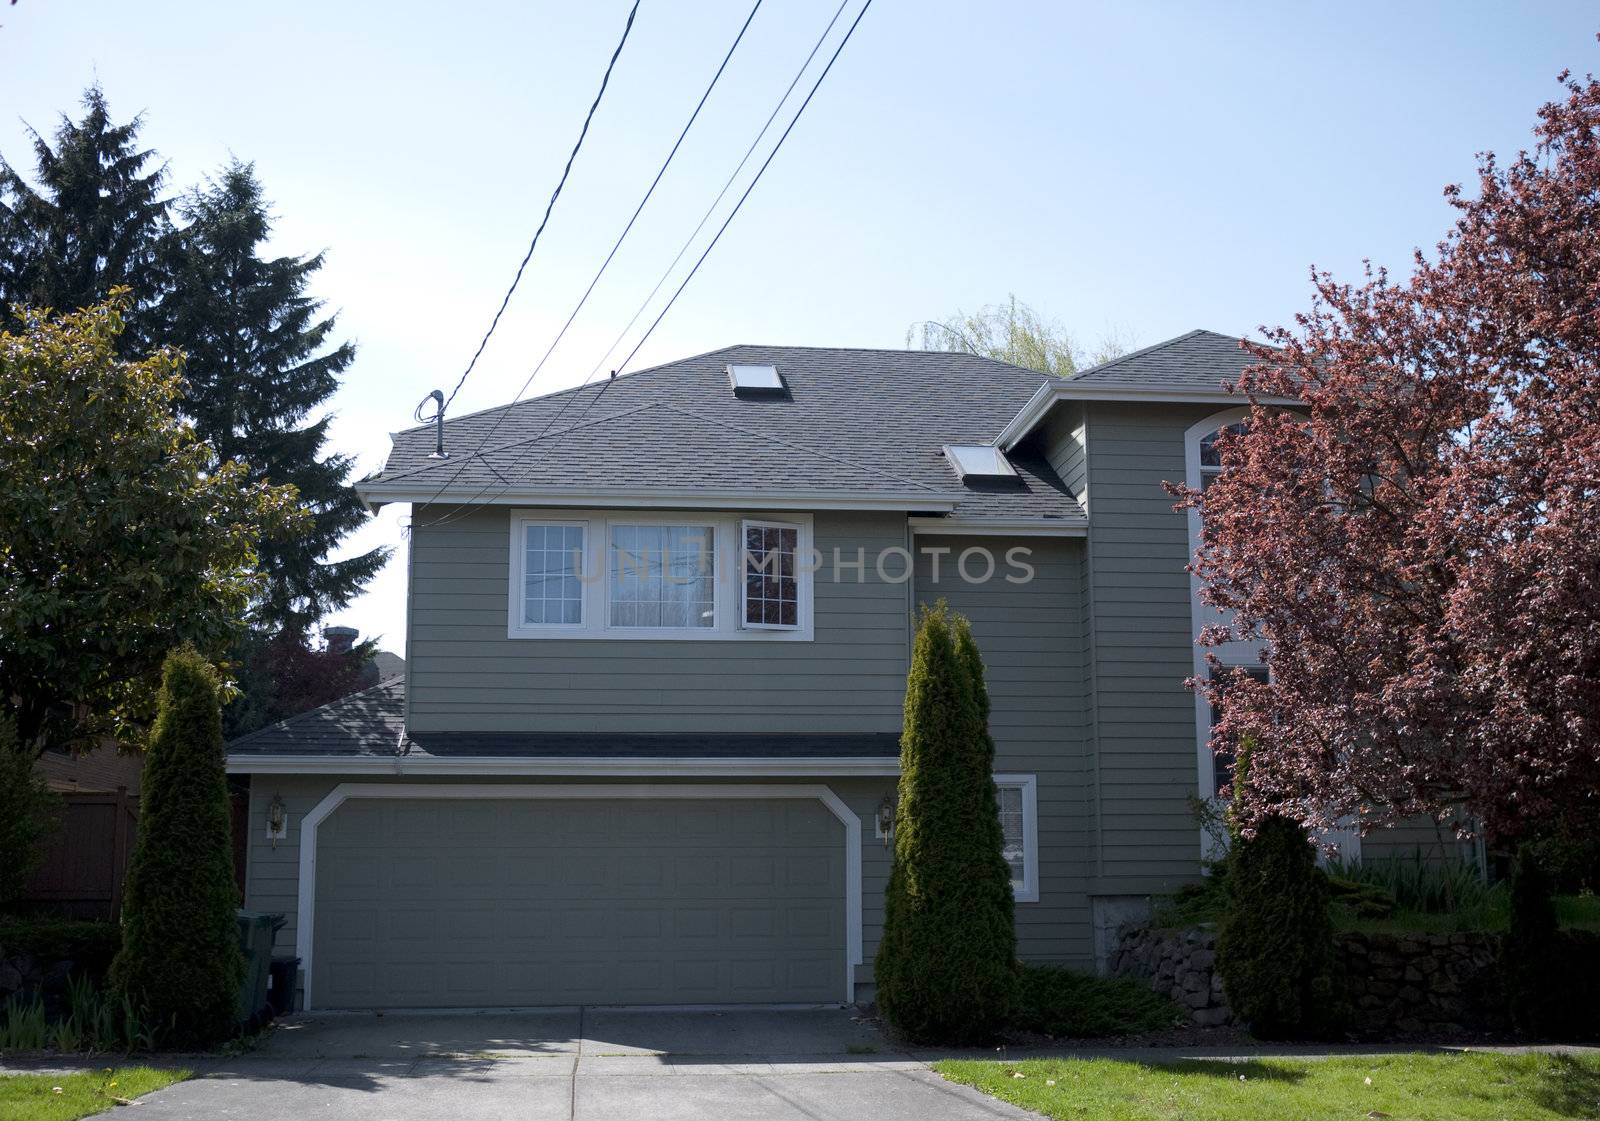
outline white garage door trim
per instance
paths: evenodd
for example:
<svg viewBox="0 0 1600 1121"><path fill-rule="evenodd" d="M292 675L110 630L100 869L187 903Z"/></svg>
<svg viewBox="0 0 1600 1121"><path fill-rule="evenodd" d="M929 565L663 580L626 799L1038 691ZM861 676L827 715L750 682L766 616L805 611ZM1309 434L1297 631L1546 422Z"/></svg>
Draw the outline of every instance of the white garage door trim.
<svg viewBox="0 0 1600 1121"><path fill-rule="evenodd" d="M344 803L352 799L684 799L717 800L771 799L815 799L821 802L845 828L846 1003L854 1000L854 967L863 962L861 855L861 823L859 817L826 785L790 785L626 784L584 785L400 783L388 784L343 783L335 787L302 818L300 835L297 930L296 946L301 957L304 976L304 1010L311 1011L318 826Z"/></svg>

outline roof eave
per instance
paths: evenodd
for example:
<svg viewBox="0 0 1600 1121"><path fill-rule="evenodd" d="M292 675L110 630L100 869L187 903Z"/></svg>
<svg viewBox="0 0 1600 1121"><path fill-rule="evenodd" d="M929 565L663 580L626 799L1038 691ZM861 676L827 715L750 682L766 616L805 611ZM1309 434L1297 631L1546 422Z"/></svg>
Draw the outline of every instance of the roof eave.
<svg viewBox="0 0 1600 1121"><path fill-rule="evenodd" d="M379 756L373 755L305 755L236 754L227 756L227 772L237 774L421 775L586 776L806 777L891 776L899 774L899 758L887 757L744 758L495 757L440 757L423 754Z"/></svg>
<svg viewBox="0 0 1600 1121"><path fill-rule="evenodd" d="M1214 390L1167 388L1150 388L1122 385L1074 385L1070 379L1059 385L1044 385L1003 430L994 443L1003 450L1010 451L1033 431L1057 403L1065 401L1101 401L1154 403L1239 405L1249 403L1249 398L1241 392L1220 387ZM1262 397L1256 399L1262 404L1287 407L1305 404L1294 398Z"/></svg>
<svg viewBox="0 0 1600 1121"><path fill-rule="evenodd" d="M835 491L727 491L673 490L662 488L573 488L551 487L438 487L425 485L419 480L390 483L375 481L356 484L357 494L374 510L388 503L436 503L481 506L562 506L608 508L650 507L700 509L871 510L950 512L968 495L914 490L860 493Z"/></svg>

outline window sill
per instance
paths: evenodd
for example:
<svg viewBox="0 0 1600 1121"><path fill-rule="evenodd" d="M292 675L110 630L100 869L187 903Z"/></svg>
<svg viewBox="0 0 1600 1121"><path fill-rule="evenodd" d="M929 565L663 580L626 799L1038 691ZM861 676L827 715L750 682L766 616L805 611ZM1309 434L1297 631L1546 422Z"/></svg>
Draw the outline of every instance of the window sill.
<svg viewBox="0 0 1600 1121"><path fill-rule="evenodd" d="M758 642L809 642L814 640L813 632L805 629L785 630L774 629L726 630L664 630L641 628L615 629L553 628L527 629L513 627L508 630L508 638L514 640L597 641L623 641Z"/></svg>

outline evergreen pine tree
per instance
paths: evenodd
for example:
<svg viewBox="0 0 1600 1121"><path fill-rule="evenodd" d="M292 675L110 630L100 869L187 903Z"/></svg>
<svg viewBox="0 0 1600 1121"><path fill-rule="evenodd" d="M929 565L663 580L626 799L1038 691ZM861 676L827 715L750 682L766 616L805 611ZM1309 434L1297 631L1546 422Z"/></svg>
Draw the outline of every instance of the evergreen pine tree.
<svg viewBox="0 0 1600 1121"><path fill-rule="evenodd" d="M922 614L906 689L901 778L885 924L875 966L879 1004L894 1027L918 1042L971 1043L990 1038L1003 1024L1011 1006L1015 980L1015 954L1010 875L1003 858L991 768L992 750L983 715L988 710L974 646L942 604Z"/></svg>
<svg viewBox="0 0 1600 1121"><path fill-rule="evenodd" d="M126 877L123 910L123 945L111 967L111 984L159 1033L164 1045L181 1048L210 1045L234 1033L243 966L236 920L237 894L233 876L231 824L217 681L214 671L191 647L169 654L164 666L159 708L143 770L140 828Z"/></svg>
<svg viewBox="0 0 1600 1121"><path fill-rule="evenodd" d="M144 353L162 340L153 337L151 321L167 287L160 260L162 246L170 235L169 202L161 196L165 166L151 166L155 155L138 147L140 117L115 125L102 90L95 84L83 94L84 117L77 123L64 115L52 144L33 132L36 187L0 157L0 328L21 330L13 305L24 304L69 312L103 302L115 286L131 287L135 302L118 346L124 356Z"/></svg>
<svg viewBox="0 0 1600 1121"><path fill-rule="evenodd" d="M258 553L268 583L255 613L257 625L270 632L287 631L298 636L325 613L345 606L385 563L389 550L381 548L337 562L326 559L339 542L366 519L365 508L348 482L354 463L348 456L324 453L331 415L306 419L329 399L356 353L350 341L333 343L335 316L322 314L323 304L306 293L310 278L324 265L323 255L266 257L260 252L271 231L270 213L252 165L234 160L217 178L183 197L178 208L186 224L173 243L169 264L174 286L163 312L163 340L187 353L185 411L219 457L247 463L253 479L294 485L313 522L309 531L262 543Z"/></svg>

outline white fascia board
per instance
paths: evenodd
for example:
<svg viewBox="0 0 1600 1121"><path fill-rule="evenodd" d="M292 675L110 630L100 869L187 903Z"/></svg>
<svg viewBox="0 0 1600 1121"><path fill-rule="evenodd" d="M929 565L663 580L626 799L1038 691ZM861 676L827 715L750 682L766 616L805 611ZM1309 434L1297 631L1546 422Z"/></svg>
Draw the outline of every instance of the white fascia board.
<svg viewBox="0 0 1600 1121"><path fill-rule="evenodd" d="M274 756L234 755L227 758L228 773L249 774L423 775L520 776L737 777L744 776L791 777L898 776L899 758L822 757L793 759L761 758L629 758L607 757L536 758L396 756Z"/></svg>
<svg viewBox="0 0 1600 1121"><path fill-rule="evenodd" d="M655 489L599 490L572 488L505 488L453 487L443 490L416 482L356 484L357 494L372 508L399 502L420 503L621 508L812 510L922 510L948 513L966 496L958 494L928 491L887 492L860 494L794 491L768 492L715 492L667 491Z"/></svg>
<svg viewBox="0 0 1600 1121"><path fill-rule="evenodd" d="M1055 404L1064 401L1102 401L1187 404L1250 405L1250 399L1245 394L1220 388L1213 390L1177 390L1107 385L1074 385L1070 378L1059 384L1045 384L1005 427L995 441L1000 448L1009 451L1037 427ZM1303 406L1305 402L1292 398L1264 397L1258 399L1261 404L1283 407Z"/></svg>
<svg viewBox="0 0 1600 1121"><path fill-rule="evenodd" d="M1086 520L1026 519L1002 520L964 520L952 518L912 517L907 520L914 534L965 536L1001 536L1084 537L1088 535L1089 524Z"/></svg>

